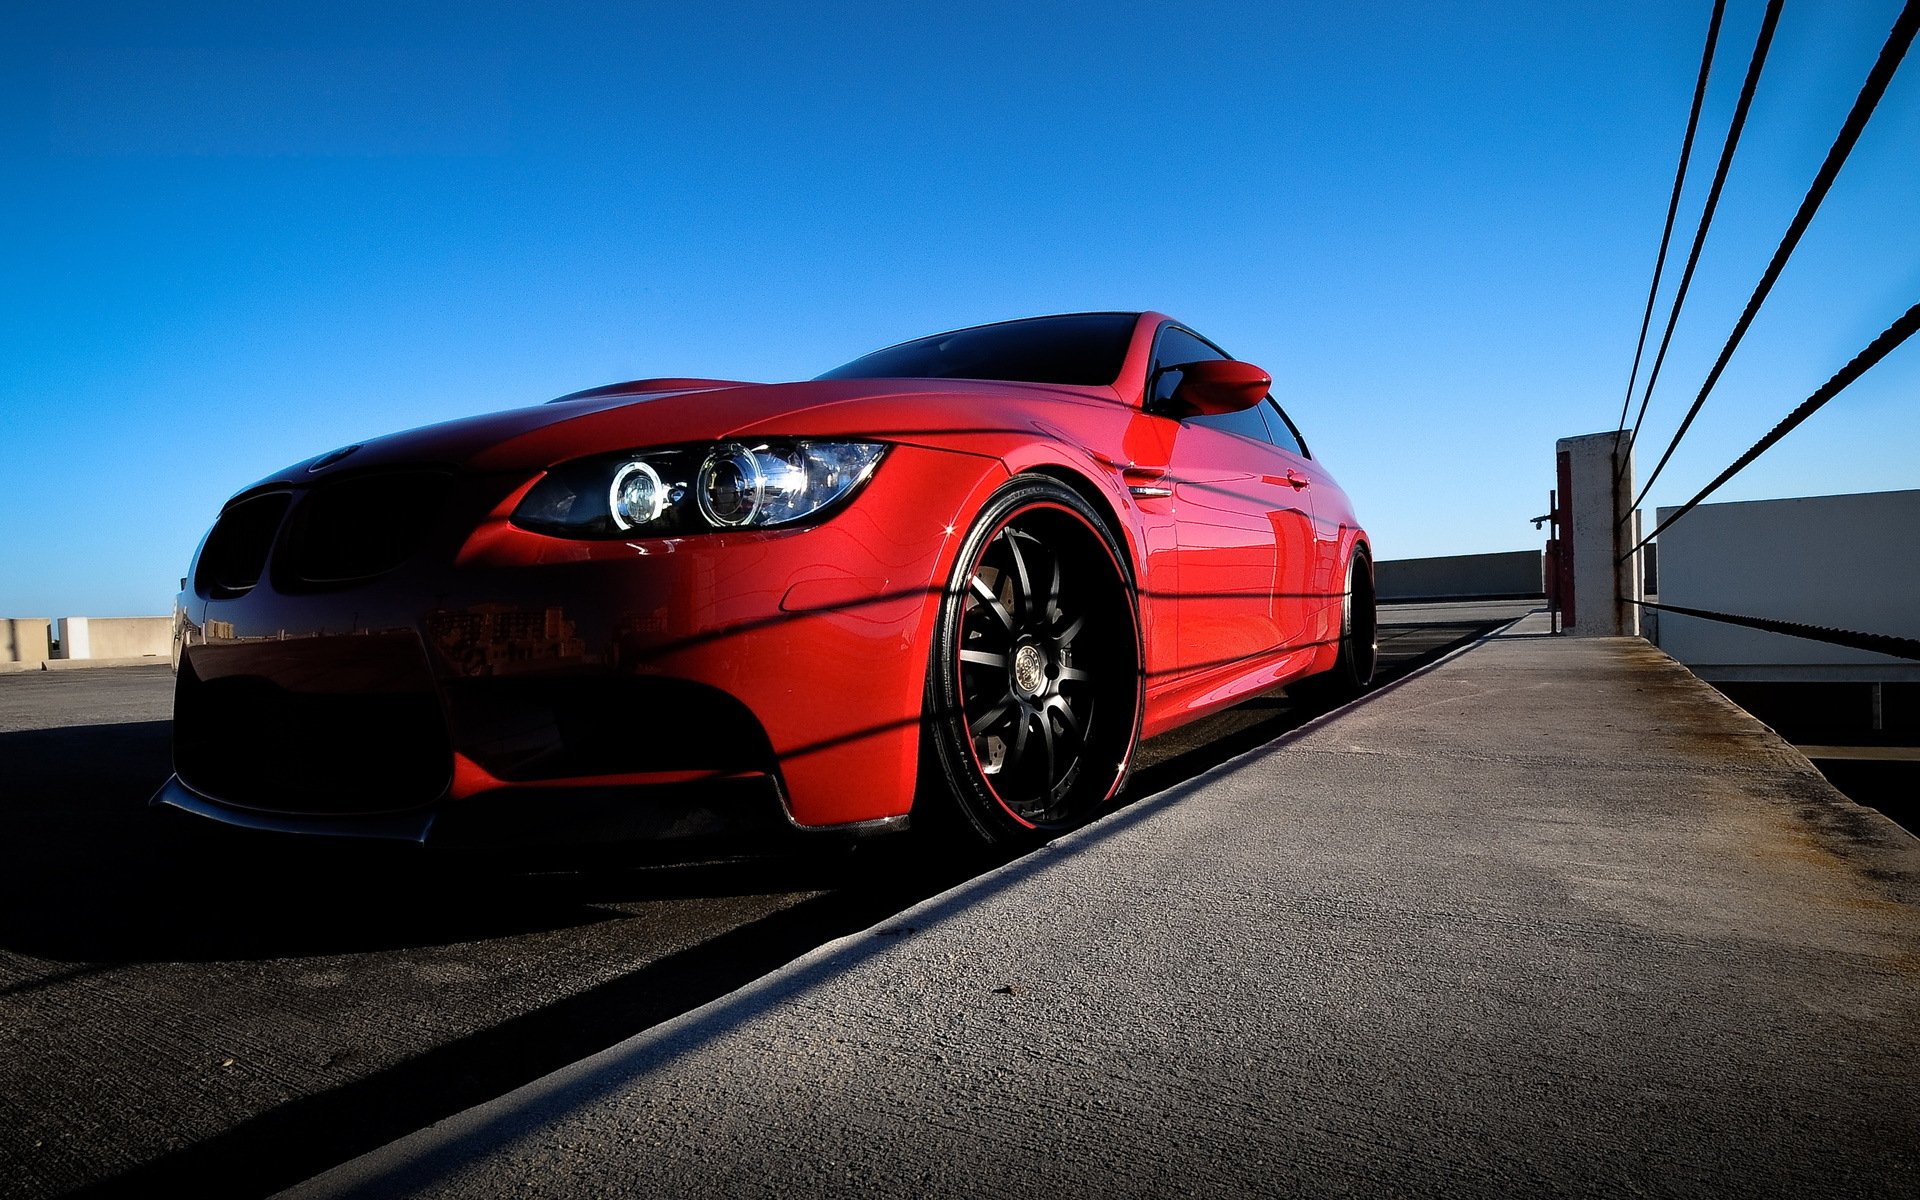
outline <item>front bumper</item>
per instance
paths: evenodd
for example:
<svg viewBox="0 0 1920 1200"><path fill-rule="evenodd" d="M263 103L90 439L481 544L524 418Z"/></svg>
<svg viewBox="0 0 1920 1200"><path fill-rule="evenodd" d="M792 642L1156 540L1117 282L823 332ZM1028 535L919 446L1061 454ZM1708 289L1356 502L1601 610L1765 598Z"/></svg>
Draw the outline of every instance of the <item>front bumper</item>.
<svg viewBox="0 0 1920 1200"><path fill-rule="evenodd" d="M815 528L614 542L578 542L526 532L507 519L531 480L459 479L440 525L410 557L371 580L320 588L289 581L271 560L250 589L192 589L181 596L174 779L154 801L245 827L431 843L744 839L826 827L883 828L900 824L911 806L929 635L963 516L995 483L997 465L973 456L899 446L850 506ZM298 518L304 494L290 487L289 520Z"/></svg>
<svg viewBox="0 0 1920 1200"><path fill-rule="evenodd" d="M909 819L906 815L820 828L801 827L790 820L772 778L762 775L617 788L557 788L546 794L524 792L390 814L359 814L333 817L247 809L225 804L196 792L175 775L152 797L152 804L242 829L265 833L405 844L455 852L509 852L523 854L645 844L672 853L770 851L817 844L823 837L863 838L905 830Z"/></svg>

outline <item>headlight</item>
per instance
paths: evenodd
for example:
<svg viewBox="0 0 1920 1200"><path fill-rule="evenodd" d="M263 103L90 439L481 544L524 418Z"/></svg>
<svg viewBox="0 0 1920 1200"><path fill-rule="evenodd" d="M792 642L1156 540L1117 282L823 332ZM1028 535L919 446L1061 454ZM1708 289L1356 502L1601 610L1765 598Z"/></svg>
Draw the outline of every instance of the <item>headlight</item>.
<svg viewBox="0 0 1920 1200"><path fill-rule="evenodd" d="M579 460L550 469L517 506L512 521L524 528L557 536L603 538L683 534L717 529L778 527L821 516L848 496L870 476L886 447L878 443L784 440L651 450Z"/></svg>

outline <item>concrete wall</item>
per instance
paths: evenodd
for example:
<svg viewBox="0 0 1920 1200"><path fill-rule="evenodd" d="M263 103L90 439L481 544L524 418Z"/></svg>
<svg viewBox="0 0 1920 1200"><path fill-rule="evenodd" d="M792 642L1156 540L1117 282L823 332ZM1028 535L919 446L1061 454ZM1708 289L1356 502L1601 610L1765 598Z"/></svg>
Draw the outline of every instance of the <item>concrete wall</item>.
<svg viewBox="0 0 1920 1200"><path fill-rule="evenodd" d="M111 618L68 617L59 620L62 657L68 659L107 659L137 657L157 657L170 659L172 638L171 617Z"/></svg>
<svg viewBox="0 0 1920 1200"><path fill-rule="evenodd" d="M0 662L15 663L37 663L46 661L51 657L50 640L52 622L45 618L0 618Z"/></svg>
<svg viewBox="0 0 1920 1200"><path fill-rule="evenodd" d="M1425 598L1481 597L1531 597L1543 595L1542 551L1535 550L1383 561L1374 564L1378 599L1385 601Z"/></svg>
<svg viewBox="0 0 1920 1200"><path fill-rule="evenodd" d="M1660 603L1865 632L1920 637L1920 490L1701 505L1660 536ZM1873 681L1920 679L1920 665L1887 656L1665 612L1660 614L1658 640L1661 648L1708 680Z"/></svg>

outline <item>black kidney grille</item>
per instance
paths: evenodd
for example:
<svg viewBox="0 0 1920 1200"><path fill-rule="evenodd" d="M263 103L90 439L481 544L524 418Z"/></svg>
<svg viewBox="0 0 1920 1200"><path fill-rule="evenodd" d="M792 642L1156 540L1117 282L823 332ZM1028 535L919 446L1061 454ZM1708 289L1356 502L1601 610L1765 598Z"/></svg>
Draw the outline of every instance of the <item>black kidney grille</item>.
<svg viewBox="0 0 1920 1200"><path fill-rule="evenodd" d="M243 594L257 584L292 497L284 492L256 496L231 505L220 515L201 552L194 582L197 593L215 598L229 598Z"/></svg>
<svg viewBox="0 0 1920 1200"><path fill-rule="evenodd" d="M295 507L284 546L276 560L276 581L284 584L318 586L346 584L372 578L398 567L418 549L423 538L437 521L449 495L450 477L440 472L395 472L345 478L315 487Z"/></svg>

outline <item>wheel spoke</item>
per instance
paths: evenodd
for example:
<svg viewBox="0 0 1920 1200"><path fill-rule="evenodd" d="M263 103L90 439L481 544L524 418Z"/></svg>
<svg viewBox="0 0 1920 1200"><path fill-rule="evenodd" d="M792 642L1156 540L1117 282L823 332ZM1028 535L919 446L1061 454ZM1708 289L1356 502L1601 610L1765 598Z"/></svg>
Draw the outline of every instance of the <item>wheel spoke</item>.
<svg viewBox="0 0 1920 1200"><path fill-rule="evenodd" d="M981 650L962 649L959 654L959 660L963 663L1005 669L1007 665L1007 658L1004 654Z"/></svg>
<svg viewBox="0 0 1920 1200"><path fill-rule="evenodd" d="M1037 723L1043 738L1045 761L1045 768L1043 798L1050 801L1057 781L1055 766L1055 737L1051 718L1047 712L1042 711L1037 714Z"/></svg>
<svg viewBox="0 0 1920 1200"><path fill-rule="evenodd" d="M1076 617L1066 628L1055 635L1055 641L1063 649L1068 647L1083 629L1086 618L1082 615Z"/></svg>
<svg viewBox="0 0 1920 1200"><path fill-rule="evenodd" d="M1064 697L1056 694L1047 701L1046 708L1048 712L1057 714L1061 719L1064 726L1074 734L1076 738L1084 738L1079 720Z"/></svg>
<svg viewBox="0 0 1920 1200"><path fill-rule="evenodd" d="M994 708L970 723L969 728L971 734L977 738L993 727L1005 716L1009 707L1018 705L1016 698L1010 693L1001 698Z"/></svg>
<svg viewBox="0 0 1920 1200"><path fill-rule="evenodd" d="M1046 598L1045 622L1051 626L1060 619L1059 603L1062 578L1060 557L1057 551L1052 556L1052 570Z"/></svg>
<svg viewBox="0 0 1920 1200"><path fill-rule="evenodd" d="M970 588L978 598L981 606L986 608L1010 634L1015 628L1014 619L989 585L977 573L972 576Z"/></svg>
<svg viewBox="0 0 1920 1200"><path fill-rule="evenodd" d="M1015 718L1014 737L1008 747L1006 761L1008 765L1017 764L1023 759L1028 741L1028 734L1032 713L1022 704Z"/></svg>
<svg viewBox="0 0 1920 1200"><path fill-rule="evenodd" d="M1061 682L1090 682L1092 677L1085 671L1078 668L1064 667L1059 671L1058 678Z"/></svg>
<svg viewBox="0 0 1920 1200"><path fill-rule="evenodd" d="M1001 534L1006 543L1013 565L1013 589L1014 615L1022 621L1031 620L1033 608L1032 583L1028 566L1019 545L1020 539L1009 529Z"/></svg>

